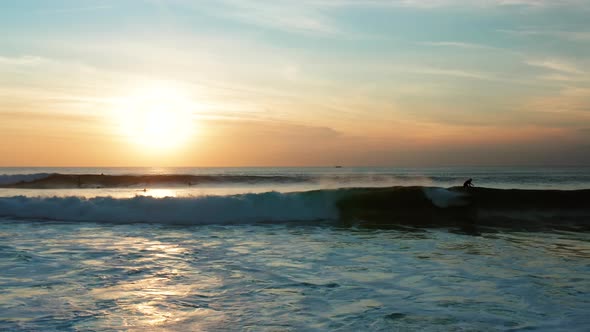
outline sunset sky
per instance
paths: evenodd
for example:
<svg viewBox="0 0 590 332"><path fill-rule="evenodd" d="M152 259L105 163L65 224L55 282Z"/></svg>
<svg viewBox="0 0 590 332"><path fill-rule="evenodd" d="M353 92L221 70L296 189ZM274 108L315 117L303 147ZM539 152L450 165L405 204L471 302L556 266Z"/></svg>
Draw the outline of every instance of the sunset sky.
<svg viewBox="0 0 590 332"><path fill-rule="evenodd" d="M590 165L590 0L312 0L284 1L227 0L209 1L169 0L3 1L0 12L0 166L321 166L325 165L426 166L469 165Z"/></svg>

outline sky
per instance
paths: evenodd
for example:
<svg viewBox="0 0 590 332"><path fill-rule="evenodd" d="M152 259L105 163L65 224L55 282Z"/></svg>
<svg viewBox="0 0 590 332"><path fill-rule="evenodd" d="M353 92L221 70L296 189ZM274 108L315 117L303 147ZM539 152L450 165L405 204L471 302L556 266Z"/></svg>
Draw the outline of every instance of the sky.
<svg viewBox="0 0 590 332"><path fill-rule="evenodd" d="M222 0L213 1L165 0L22 0L1 2L0 11L0 166L355 166L409 166L590 165L590 0L300 0L296 1Z"/></svg>

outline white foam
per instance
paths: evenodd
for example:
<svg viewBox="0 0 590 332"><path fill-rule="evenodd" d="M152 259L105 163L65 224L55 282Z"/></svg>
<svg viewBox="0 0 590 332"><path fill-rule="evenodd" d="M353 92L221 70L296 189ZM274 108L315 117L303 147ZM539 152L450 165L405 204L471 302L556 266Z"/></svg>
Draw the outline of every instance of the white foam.
<svg viewBox="0 0 590 332"><path fill-rule="evenodd" d="M429 200L436 206L440 208L445 208L455 206L463 206L468 203L462 198L466 195L462 193L451 191L447 189L443 188L433 187L424 187L423 189L424 193Z"/></svg>
<svg viewBox="0 0 590 332"><path fill-rule="evenodd" d="M333 192L297 193L289 193L267 192L268 193L235 195L230 196L174 197L157 198L140 196L132 198L117 199L110 197L97 197L88 199L80 197L29 197L21 196L0 198L0 216L67 221L113 222L118 223L141 222L196 224L245 223L272 221L301 221L331 219L337 218L337 210L335 206L336 196Z"/></svg>

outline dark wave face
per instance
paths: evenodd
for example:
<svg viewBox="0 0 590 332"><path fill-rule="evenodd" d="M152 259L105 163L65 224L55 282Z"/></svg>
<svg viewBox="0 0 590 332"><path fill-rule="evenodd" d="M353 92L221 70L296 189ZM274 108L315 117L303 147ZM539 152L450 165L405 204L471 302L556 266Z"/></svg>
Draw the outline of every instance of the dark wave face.
<svg viewBox="0 0 590 332"><path fill-rule="evenodd" d="M520 228L541 226L560 227L571 227L588 231L590 224L590 190L563 191L559 190L510 190L479 188L402 187L365 188L309 191L305 192L283 193L274 192L221 196L177 197L156 198L152 197L117 198L107 197L84 198L76 197L29 197L21 196L0 198L0 216L33 219L127 223L138 222L184 224L206 224L311 221L325 220L350 225L385 227L395 225L426 226L483 226L487 225Z"/></svg>
<svg viewBox="0 0 590 332"><path fill-rule="evenodd" d="M353 190L337 202L341 220L351 223L380 226L402 224L430 226L453 225L468 226L485 225L502 226L514 228L524 228L543 225L560 227L569 226L590 229L590 190L522 190L516 189L466 188L456 187L447 189L432 187L395 187L391 188L370 188Z"/></svg>

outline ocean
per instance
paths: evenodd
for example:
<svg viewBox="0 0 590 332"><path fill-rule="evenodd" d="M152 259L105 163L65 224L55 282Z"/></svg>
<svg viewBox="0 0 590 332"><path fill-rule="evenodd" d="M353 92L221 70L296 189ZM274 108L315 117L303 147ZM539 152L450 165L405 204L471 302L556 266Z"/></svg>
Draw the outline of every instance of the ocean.
<svg viewBox="0 0 590 332"><path fill-rule="evenodd" d="M460 167L438 168L367 168L329 167L321 168L0 168L0 331L417 331L588 331L590 321L590 167ZM473 178L474 188L461 188L466 179Z"/></svg>

